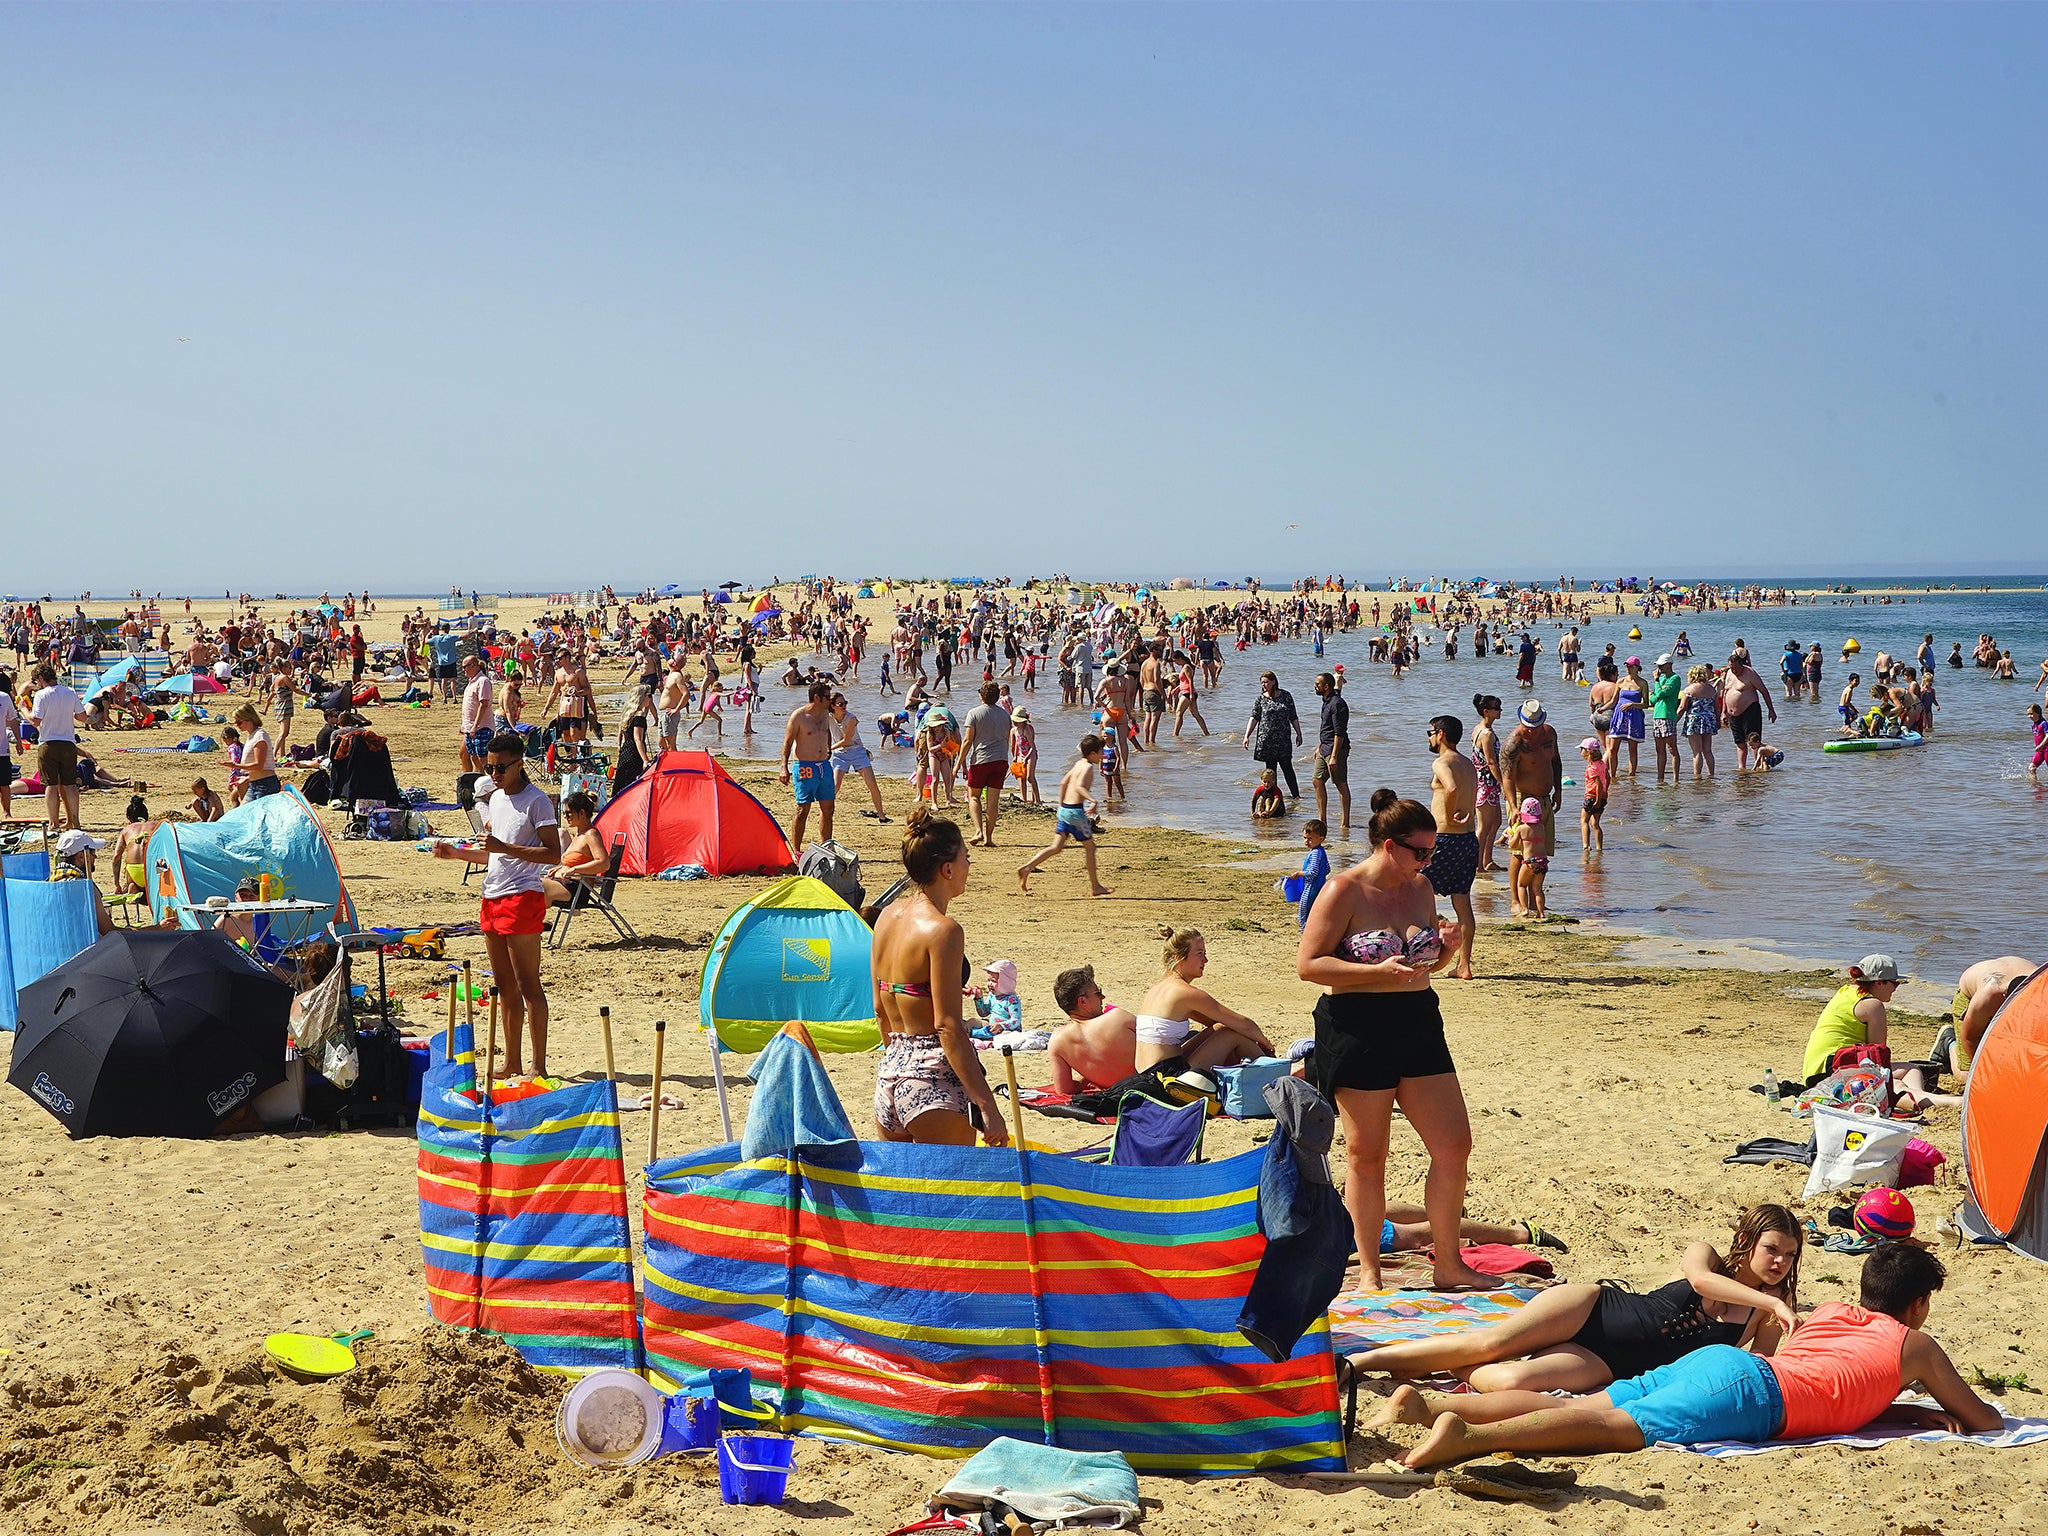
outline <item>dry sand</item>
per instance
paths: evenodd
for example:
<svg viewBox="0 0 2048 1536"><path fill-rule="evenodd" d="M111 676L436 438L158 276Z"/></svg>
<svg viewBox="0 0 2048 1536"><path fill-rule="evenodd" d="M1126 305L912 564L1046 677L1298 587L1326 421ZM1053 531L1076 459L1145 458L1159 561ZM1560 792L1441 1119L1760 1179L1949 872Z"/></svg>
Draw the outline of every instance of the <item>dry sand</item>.
<svg viewBox="0 0 2048 1536"><path fill-rule="evenodd" d="M655 1531L870 1536L916 1518L944 1463L805 1440L782 1509L725 1509L708 1467L684 1457L610 1475L574 1468L555 1448L551 1414L562 1384L525 1368L507 1347L434 1327L423 1310L411 1138L399 1132L71 1142L31 1100L9 1092L0 1122L7 1257L0 1285L0 1530L38 1532ZM1723 1166L1736 1141L1798 1130L1744 1087L1797 1061L1824 977L1620 964L1616 939L1553 926L1481 932L1479 982L1439 984L1477 1135L1469 1207L1475 1216L1534 1216L1571 1242L1561 1274L1662 1282L1687 1239L1717 1237L1745 1201L1796 1201L1804 1170ZM1723 1463L1671 1452L1585 1460L1577 1489L1540 1506L1484 1506L1451 1492L1332 1491L1292 1477L1142 1481L1151 1532L1419 1530L1982 1532L2039 1528L2041 1453L1896 1444L1875 1452L1789 1451ZM1059 858L1022 898L1008 870L1048 834L1048 817L1011 815L957 910L976 964L1003 954L1018 962L1028 1021L1053 1023L1050 980L1061 967L1091 961L1113 996L1133 999L1156 972L1155 925L1170 920L1208 932L1214 989L1283 1040L1307 1032L1312 990L1292 978L1292 914L1232 845L1113 821L1100 849L1115 898L1089 901L1076 855ZM645 1090L655 1019L693 1020L704 944L722 914L762 882L628 883L621 904L649 943L627 949L589 919L544 966L554 1008L553 1067L574 1077L601 1070L595 1011L610 1004L623 1078ZM2000 1250L1948 1250L1951 1274L1931 1327L1961 1365L2048 1382L2039 1336L2048 1272ZM404 845L341 843L344 870L366 920L419 923L473 916L455 870ZM671 1033L662 1142L671 1153L720 1139L702 1036ZM375 710L402 782L452 792L454 710ZM261 1337L280 1328L330 1333L372 1327L355 1374L319 1386L294 1383L262 1360ZM1952 1158L1942 1186L1913 1193L1925 1238L1960 1200L1957 1112L1938 1109L1927 1134ZM183 783L188 760L111 752L186 732L94 739L113 771ZM839 834L865 858L871 890L890 877L896 828L848 814ZM1808 1250L1802 1302L1853 1296L1858 1261ZM872 1058L836 1057L830 1070L858 1124L872 1095ZM438 967L394 961L393 983L426 1028ZM1397 1130L1389 1192L1418 1199L1425 1164L1413 1135ZM119 823L125 792L86 795L87 824L102 832ZM1208 1146L1217 1157L1249 1147L1258 1128L1218 1121ZM1417 1432L1353 1443L1354 1466L1397 1452ZM789 792L744 768L739 776L786 818ZM1083 1128L1035 1117L1033 1136L1078 1146ZM646 1153L647 1116L627 1115L629 1165ZM1934 1021L1915 1017L1901 1031L1907 1052L1926 1047ZM2036 1391L2013 1390L2012 1412L2046 1412ZM900 780L886 788L898 822L909 801ZM1025 1081L1043 1079L1043 1058L1024 1058ZM378 616L372 636L395 630L395 610Z"/></svg>

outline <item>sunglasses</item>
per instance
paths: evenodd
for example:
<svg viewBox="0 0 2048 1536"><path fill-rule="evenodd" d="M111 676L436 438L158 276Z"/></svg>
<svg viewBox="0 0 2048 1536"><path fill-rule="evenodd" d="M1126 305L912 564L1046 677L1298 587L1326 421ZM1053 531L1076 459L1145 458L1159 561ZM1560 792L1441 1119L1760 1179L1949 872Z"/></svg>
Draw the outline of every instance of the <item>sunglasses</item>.
<svg viewBox="0 0 2048 1536"><path fill-rule="evenodd" d="M486 772L495 779L518 765L517 761L491 761L487 760L485 766Z"/></svg>
<svg viewBox="0 0 2048 1536"><path fill-rule="evenodd" d="M1398 838L1394 838L1389 841L1402 848L1421 861L1427 861L1433 856L1434 844L1429 847L1419 849L1412 844Z"/></svg>

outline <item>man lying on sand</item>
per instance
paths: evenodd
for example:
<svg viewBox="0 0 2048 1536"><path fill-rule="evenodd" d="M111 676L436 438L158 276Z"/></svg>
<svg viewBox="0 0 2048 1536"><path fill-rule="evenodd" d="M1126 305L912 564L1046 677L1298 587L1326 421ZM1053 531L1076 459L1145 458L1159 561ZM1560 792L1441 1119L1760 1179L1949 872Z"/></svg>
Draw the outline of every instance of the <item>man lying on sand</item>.
<svg viewBox="0 0 2048 1536"><path fill-rule="evenodd" d="M1718 1440L1754 1442L1851 1433L1877 1421L1977 1435L2001 1428L2001 1415L1969 1388L1939 1345L1921 1331L1947 1274L1939 1260L1919 1247L1886 1243L1865 1261L1858 1305L1827 1302L1814 1309L1769 1360L1725 1344L1708 1345L1676 1361L1562 1406L1550 1394L1516 1391L1474 1395L1414 1393L1405 1421L1432 1424L1428 1439L1402 1459L1410 1468L1423 1469L1501 1452L1580 1454L1633 1452L1661 1443L1691 1446ZM1894 1403L1903 1385L1916 1382L1936 1399L1940 1410Z"/></svg>

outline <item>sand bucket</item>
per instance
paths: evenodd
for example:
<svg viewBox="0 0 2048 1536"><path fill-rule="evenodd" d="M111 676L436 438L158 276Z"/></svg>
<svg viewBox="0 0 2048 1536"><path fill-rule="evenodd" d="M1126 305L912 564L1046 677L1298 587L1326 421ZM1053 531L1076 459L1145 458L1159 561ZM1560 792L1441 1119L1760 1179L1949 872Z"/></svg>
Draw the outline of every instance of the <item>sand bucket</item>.
<svg viewBox="0 0 2048 1536"><path fill-rule="evenodd" d="M789 1437L748 1432L724 1434L719 1441L718 1469L721 1498L727 1504L779 1505L784 1497L795 1445Z"/></svg>
<svg viewBox="0 0 2048 1536"><path fill-rule="evenodd" d="M661 1392L634 1373L619 1369L602 1369L579 1379L564 1399L557 1415L557 1438L566 1456L594 1469L634 1466L651 1458L663 1439L666 1420L666 1400Z"/></svg>

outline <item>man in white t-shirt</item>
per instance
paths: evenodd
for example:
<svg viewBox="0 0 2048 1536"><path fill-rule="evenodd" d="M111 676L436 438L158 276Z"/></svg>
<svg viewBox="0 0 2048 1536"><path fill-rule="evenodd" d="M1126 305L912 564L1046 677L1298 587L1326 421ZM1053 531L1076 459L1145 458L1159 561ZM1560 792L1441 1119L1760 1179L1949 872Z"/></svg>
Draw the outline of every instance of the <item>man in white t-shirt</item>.
<svg viewBox="0 0 2048 1536"><path fill-rule="evenodd" d="M84 721L83 704L77 692L58 681L54 667L46 663L38 666L33 676L38 687L26 718L38 731L38 772L44 786L47 817L55 830L81 828L76 725Z"/></svg>
<svg viewBox="0 0 2048 1536"><path fill-rule="evenodd" d="M548 1004L540 976L541 939L549 906L543 883L545 871L561 861L558 816L548 794L530 781L524 771L524 742L514 733L494 736L479 756L492 788L484 805L487 833L480 848L459 849L445 841L435 844L434 857L485 863L480 918L492 972L500 996L504 1026L504 1076L523 1076L522 1024L532 1040L531 1068L534 1076L546 1076Z"/></svg>

